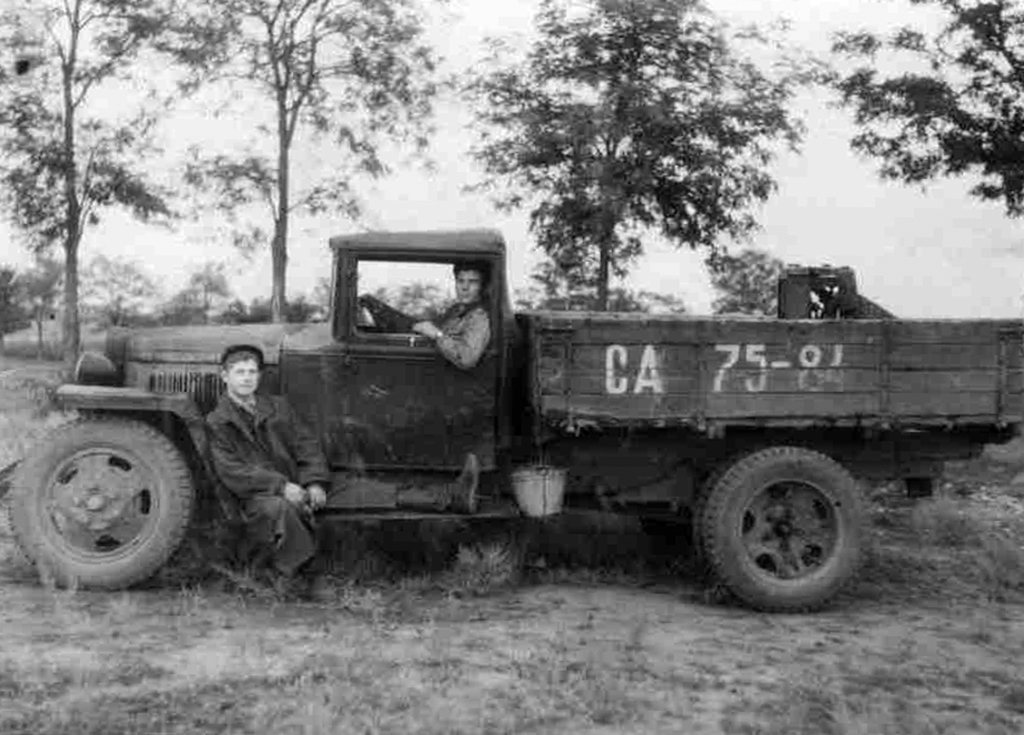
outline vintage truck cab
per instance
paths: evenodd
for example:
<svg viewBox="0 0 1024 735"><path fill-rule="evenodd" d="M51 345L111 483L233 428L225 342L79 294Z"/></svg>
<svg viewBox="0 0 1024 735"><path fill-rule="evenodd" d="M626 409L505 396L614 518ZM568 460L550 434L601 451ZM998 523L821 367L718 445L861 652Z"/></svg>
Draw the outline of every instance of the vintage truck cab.
<svg viewBox="0 0 1024 735"><path fill-rule="evenodd" d="M219 357L229 344L258 345L267 361L260 391L283 395L316 432L333 475L325 517L380 520L425 517L424 511L402 504L403 489L446 483L472 452L482 465L482 504L473 518L517 518L523 509L512 490L522 473L554 467L563 479L564 509L634 514L688 535L721 583L754 608L792 610L820 607L854 577L861 557L864 504L859 482L894 478L921 492L939 474L946 459L968 457L1014 435L1022 419L1021 325L1014 321L901 321L859 295L849 269L790 269L780 286L780 314L776 319L574 312L512 312L506 275L504 242L497 231L363 233L332 238L332 304L328 321L304 324L229 325L113 331L102 355L82 355L73 381L56 391L60 405L79 414L27 454L11 481L11 516L16 538L31 558L60 581L101 588L125 587L152 575L177 548L203 495L226 498L208 461L205 417L222 394ZM491 337L480 361L468 369L453 364L411 326L415 302L401 313L390 303L401 284L444 294L457 263L470 263L487 274L484 301Z"/></svg>

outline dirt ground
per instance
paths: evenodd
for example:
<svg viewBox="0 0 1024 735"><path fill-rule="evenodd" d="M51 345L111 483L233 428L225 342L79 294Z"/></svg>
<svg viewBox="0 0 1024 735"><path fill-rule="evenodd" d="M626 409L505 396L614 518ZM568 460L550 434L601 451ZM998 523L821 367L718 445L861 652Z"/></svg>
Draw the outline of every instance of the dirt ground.
<svg viewBox="0 0 1024 735"><path fill-rule="evenodd" d="M733 606L693 573L657 557L634 527L568 529L523 576L509 576L490 548L462 549L456 561L442 569L403 571L400 564L380 565L381 573L337 574L331 603L284 601L237 583L166 574L144 589L115 593L57 590L40 583L0 522L0 732L25 735L149 733L518 733L937 734L1016 735L1024 731L1024 485L1024 443L1018 442L952 468L938 498L913 504L886 488L872 489L871 544L861 580L827 610L811 615L768 615ZM0 466L36 440L54 420L9 400L0 421Z"/></svg>

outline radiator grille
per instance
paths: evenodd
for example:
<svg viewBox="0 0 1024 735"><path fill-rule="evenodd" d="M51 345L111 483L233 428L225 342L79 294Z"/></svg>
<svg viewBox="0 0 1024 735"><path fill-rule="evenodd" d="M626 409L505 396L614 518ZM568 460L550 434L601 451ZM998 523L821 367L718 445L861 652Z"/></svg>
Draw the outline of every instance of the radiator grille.
<svg viewBox="0 0 1024 735"><path fill-rule="evenodd" d="M200 410L205 414L214 408L220 395L223 391L223 384L218 373L207 373L194 371L158 371L150 375L149 384L149 390L160 393L186 393L190 394Z"/></svg>

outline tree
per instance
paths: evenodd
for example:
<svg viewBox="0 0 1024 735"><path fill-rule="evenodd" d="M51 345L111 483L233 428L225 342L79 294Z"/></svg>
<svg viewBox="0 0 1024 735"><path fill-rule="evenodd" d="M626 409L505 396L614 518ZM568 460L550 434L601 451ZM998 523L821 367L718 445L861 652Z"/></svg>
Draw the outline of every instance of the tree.
<svg viewBox="0 0 1024 735"><path fill-rule="evenodd" d="M37 358L42 360L44 351L43 334L43 324L51 317L59 298L63 279L66 269L57 260L40 256L32 269L25 273L22 280L24 297L37 329Z"/></svg>
<svg viewBox="0 0 1024 735"><path fill-rule="evenodd" d="M233 324L245 323L248 317L248 310L245 302L238 298L234 298L225 307L220 316L220 320L224 323Z"/></svg>
<svg viewBox="0 0 1024 735"><path fill-rule="evenodd" d="M63 356L68 365L76 359L79 348L79 247L87 227L97 223L103 210L117 206L144 220L170 214L164 194L141 173L139 162L144 160L155 118L152 110L141 107L121 119L112 114L106 92L129 75L141 48L162 28L162 17L153 0L12 0L0 14L0 43L25 59L42 59L42 64L0 86L0 200L31 250L40 254L60 243L64 264ZM37 19L44 35L34 37L24 31L29 18Z"/></svg>
<svg viewBox="0 0 1024 735"><path fill-rule="evenodd" d="M217 307L223 307L227 314L226 322L235 321L235 304L241 304L241 313L245 313L245 306L240 302L227 303L232 294L223 263L207 262L193 270L189 277L187 284L160 307L160 319L162 323L174 325L197 324L209 324L212 320Z"/></svg>
<svg viewBox="0 0 1024 735"><path fill-rule="evenodd" d="M318 280L311 293L310 299L311 303L317 307L321 313L326 315L330 310L333 299L332 290L332 281L330 277L322 277Z"/></svg>
<svg viewBox="0 0 1024 735"><path fill-rule="evenodd" d="M269 299L257 297L251 300L247 307L241 300L236 299L230 303L222 316L223 321L230 323L266 323L272 321L271 303ZM293 323L309 322L322 313L319 307L303 295L299 296L287 302L284 317L286 322Z"/></svg>
<svg viewBox="0 0 1024 735"><path fill-rule="evenodd" d="M398 310L408 315L432 321L439 319L447 305L446 300L441 288L434 283L412 282L393 287L382 287L375 290L372 295Z"/></svg>
<svg viewBox="0 0 1024 735"><path fill-rule="evenodd" d="M736 255L727 254L719 256L711 275L712 284L718 295L713 304L715 314L727 313L770 316L777 312L777 283L785 268L783 262L764 251L748 247Z"/></svg>
<svg viewBox="0 0 1024 735"><path fill-rule="evenodd" d="M96 316L102 327L126 326L139 315L145 303L157 296L158 290L154 282L137 263L111 258L100 254L93 257L82 274L83 306Z"/></svg>
<svg viewBox="0 0 1024 735"><path fill-rule="evenodd" d="M270 114L255 127L274 151L271 155L259 149L196 159L190 168L188 182L214 192L219 208L232 215L256 203L270 212L272 234L257 226L240 229L235 243L249 249L270 242L273 274L271 305L274 321L284 320L290 215L299 209L313 214L331 210L358 217L359 204L349 178L357 172L379 177L387 170L379 148L384 141L411 142L421 151L426 145L426 125L436 90L434 54L421 42L422 22L411 0L198 0L190 5L191 20L178 31L189 42L178 49L178 57L207 79L218 77L246 90L254 90ZM313 166L304 166L305 183L293 180L293 152L302 132L310 134L308 139L333 140L329 172L317 178Z"/></svg>
<svg viewBox="0 0 1024 735"><path fill-rule="evenodd" d="M595 289L560 271L550 261L538 265L530 277L534 284L526 290L516 290L516 308L530 310L566 310L575 311L598 310L598 296ZM686 313L685 303L674 295L642 290L638 292L621 287L615 287L608 290L607 310L622 312L665 313Z"/></svg>
<svg viewBox="0 0 1024 735"><path fill-rule="evenodd" d="M204 324L208 322L208 316L199 302L197 291L186 287L175 294L158 308L159 322L164 325L171 325L175 326Z"/></svg>
<svg viewBox="0 0 1024 735"><path fill-rule="evenodd" d="M228 282L223 263L208 262L190 275L187 288L194 296L195 303L200 310L203 318L203 323L209 323L214 307L227 301L231 295L231 289Z"/></svg>
<svg viewBox="0 0 1024 735"><path fill-rule="evenodd" d="M1024 215L1024 11L1010 1L967 2L962 0L911 0L914 5L935 6L945 19L941 29L929 35L910 27L899 28L886 36L860 31L839 33L832 49L840 56L864 63L847 74L834 74L832 81L845 106L852 108L861 131L850 141L854 150L879 160L881 177L910 184L970 173L980 178L970 194L983 200L1001 200L1009 217ZM918 61L916 71L887 75L877 70L876 59L883 52Z"/></svg>
<svg viewBox="0 0 1024 735"><path fill-rule="evenodd" d="M530 225L539 245L560 270L596 288L596 307L607 308L611 277L623 277L643 249L642 235L655 231L677 245L717 251L722 235L741 240L757 227L750 207L767 199L776 186L767 169L779 141L796 147L802 131L785 107L796 87L811 78L795 64L773 79L732 51L726 29L696 0L589 0L570 11L554 0L543 0L537 20L538 38L522 65L504 63L496 52L496 68L477 77L468 88L480 101L480 142L474 152L486 170L481 188L495 192L496 203L503 208L530 206Z"/></svg>
<svg viewBox="0 0 1024 735"><path fill-rule="evenodd" d="M4 350L4 336L9 333L24 328L29 321L22 305L23 295L23 285L15 268L8 266L0 266L0 351Z"/></svg>

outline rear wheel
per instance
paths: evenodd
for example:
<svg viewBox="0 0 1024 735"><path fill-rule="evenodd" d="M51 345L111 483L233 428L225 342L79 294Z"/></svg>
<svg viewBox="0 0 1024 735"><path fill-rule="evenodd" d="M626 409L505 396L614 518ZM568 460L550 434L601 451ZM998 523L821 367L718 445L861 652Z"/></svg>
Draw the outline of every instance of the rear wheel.
<svg viewBox="0 0 1024 735"><path fill-rule="evenodd" d="M778 611L810 610L826 604L855 576L861 562L863 503L855 479L839 464L823 454L797 447L776 447L755 452L734 463L718 479L707 495L700 523L704 553L713 573L732 594L755 608Z"/></svg>
<svg viewBox="0 0 1024 735"><path fill-rule="evenodd" d="M169 558L180 543L189 522L194 493L188 465L173 442L150 425L138 421L119 419L84 419L57 428L20 463L12 483L9 518L17 541L43 575L51 575L57 584L109 589L125 588L154 574Z"/></svg>

